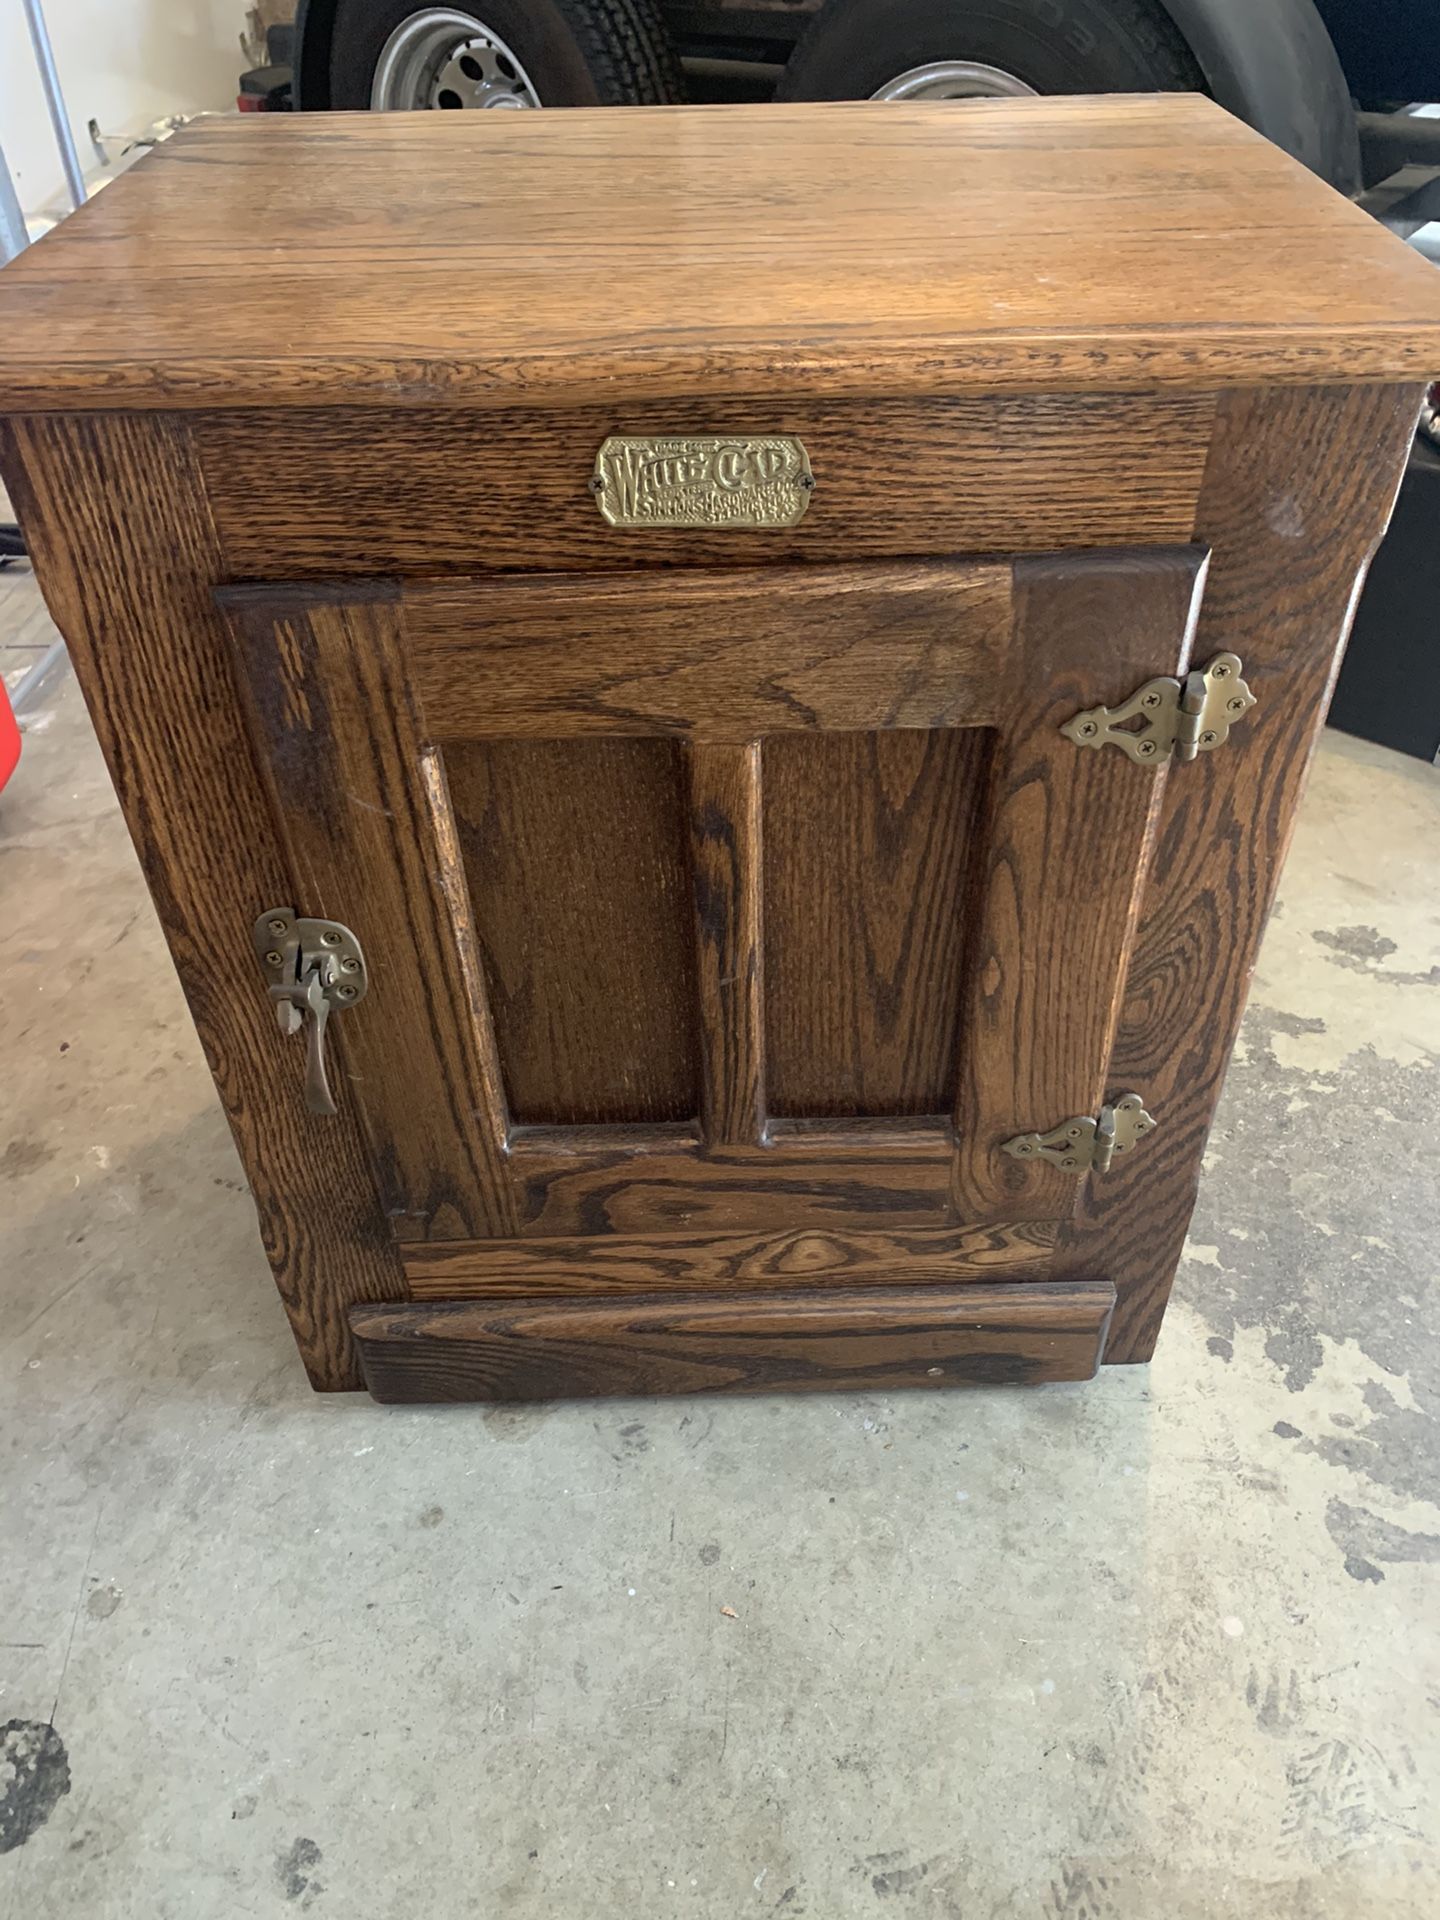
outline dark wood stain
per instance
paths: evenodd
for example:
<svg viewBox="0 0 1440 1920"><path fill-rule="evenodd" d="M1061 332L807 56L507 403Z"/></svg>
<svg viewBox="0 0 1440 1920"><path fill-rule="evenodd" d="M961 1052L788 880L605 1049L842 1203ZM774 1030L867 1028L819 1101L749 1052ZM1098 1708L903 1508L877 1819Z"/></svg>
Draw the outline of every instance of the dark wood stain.
<svg viewBox="0 0 1440 1920"><path fill-rule="evenodd" d="M698 1027L703 1070L700 1110L701 1133L708 1144L762 1142L767 1112L762 997L760 750L758 744L695 743L688 750L691 860L699 998Z"/></svg>
<svg viewBox="0 0 1440 1920"><path fill-rule="evenodd" d="M274 825L269 795L232 682L230 636L211 594L221 569L201 483L182 424L171 419L121 416L0 422L0 470L20 515L50 612L64 635L257 1206L261 1236L304 1363L317 1388L360 1385L345 1303L405 1295L402 1268L372 1182L369 1148L351 1104L327 1124L322 1152L301 1097L302 1060L279 1034L255 967L249 929L261 907L298 901L296 879Z"/></svg>
<svg viewBox="0 0 1440 1920"><path fill-rule="evenodd" d="M632 1293L804 1286L822 1288L1019 1279L1043 1276L1053 1253L1057 1222L991 1223L982 1227L865 1231L793 1228L779 1232L649 1232L636 1236L430 1244L405 1251L404 1266L409 1289L417 1299L529 1296L541 1293Z"/></svg>
<svg viewBox="0 0 1440 1920"><path fill-rule="evenodd" d="M1098 1366L1115 1297L1110 1285L1081 1283L862 1290L826 1297L796 1292L365 1306L352 1309L351 1322L371 1393L382 1402L516 1400L625 1394L864 1390L1088 1379Z"/></svg>
<svg viewBox="0 0 1440 1920"><path fill-rule="evenodd" d="M80 210L60 242L25 251L0 282L0 407L373 407L546 405L742 394L800 396L1181 388L1429 376L1440 362L1440 292L1426 263L1210 100L1170 94L968 102L838 103L506 114L240 116L187 127Z"/></svg>
<svg viewBox="0 0 1440 1920"><path fill-rule="evenodd" d="M763 748L764 790L767 1061L771 1112L776 1116L928 1114L944 1110L953 1100L962 957L977 809L984 791L992 733L978 729L772 736Z"/></svg>
<svg viewBox="0 0 1440 1920"><path fill-rule="evenodd" d="M522 1234L544 1239L557 1235L635 1234L672 1229L880 1228L939 1225L949 1221L954 1145L948 1130L891 1128L881 1124L833 1137L783 1136L768 1145L708 1144L673 1133L615 1129L525 1129L512 1136L510 1161L521 1197Z"/></svg>
<svg viewBox="0 0 1440 1920"><path fill-rule="evenodd" d="M443 755L512 1116L518 1124L686 1120L697 1112L699 1090L683 773L677 748L665 740L594 739L447 741Z"/></svg>
<svg viewBox="0 0 1440 1920"><path fill-rule="evenodd" d="M571 569L836 563L914 553L1048 552L1068 547L1188 540L1215 404L1211 394L942 395L920 402L891 397L809 403L759 395L726 403L686 396L660 404L584 406L563 410L508 409L478 420L453 410L309 411L271 416L261 441L247 413L197 415L194 427L227 567L237 578L273 573L280 527L287 576ZM806 516L792 531L613 529L604 524L586 484L607 433L797 433L809 452L819 484Z"/></svg>
<svg viewBox="0 0 1440 1920"><path fill-rule="evenodd" d="M955 1114L958 1139L955 1198L961 1219L1052 1217L1074 1207L1082 1184L1059 1167L1017 1161L1000 1151L1009 1137L1094 1113L1111 1092L1149 1090L1112 1087L1110 1058L1143 881L1165 778L1114 749L1082 749L1060 732L1063 722L1087 706L1123 699L1156 673L1177 673L1187 659L1192 619L1206 564L1199 549L1114 554L1019 561L1008 711L992 761L979 895L961 1024L963 1039Z"/></svg>
<svg viewBox="0 0 1440 1920"><path fill-rule="evenodd" d="M1165 1126L1103 1183L1091 1183L1057 1260L1058 1274L1113 1277L1121 1302L1109 1359L1145 1361L1152 1353L1195 1201L1205 1145L1261 940L1363 573L1387 523L1413 433L1420 389L1256 392L1231 396L1222 404L1196 526L1213 554L1194 650L1198 660L1227 649L1240 653L1258 703L1221 752L1202 755L1168 782L1111 1063L1112 1084L1140 1088Z"/></svg>
<svg viewBox="0 0 1440 1920"><path fill-rule="evenodd" d="M434 731L447 739L619 737L657 733L740 745L776 732L978 724L990 716L1009 624L1009 568L993 564L905 561L860 567L677 572L469 581L407 587L402 596L411 672Z"/></svg>
<svg viewBox="0 0 1440 1920"><path fill-rule="evenodd" d="M267 588L223 589L219 599L233 618L237 671L304 909L354 926L382 991L331 1024L353 1098L365 1121L383 1205L401 1239L460 1238L514 1229L516 1208L502 1161L507 1122L448 795L408 686L396 610L385 597L276 606Z"/></svg>

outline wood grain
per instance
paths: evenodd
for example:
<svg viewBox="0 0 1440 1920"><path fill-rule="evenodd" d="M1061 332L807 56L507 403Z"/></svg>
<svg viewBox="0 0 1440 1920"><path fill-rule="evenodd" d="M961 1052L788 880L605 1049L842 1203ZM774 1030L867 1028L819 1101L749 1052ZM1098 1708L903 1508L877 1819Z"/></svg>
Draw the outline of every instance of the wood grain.
<svg viewBox="0 0 1440 1920"><path fill-rule="evenodd" d="M764 783L767 1066L770 1110L776 1116L934 1114L953 1104L962 961L979 802L983 799L992 734L987 730L911 731L771 737L763 745Z"/></svg>
<svg viewBox="0 0 1440 1920"><path fill-rule="evenodd" d="M688 868L684 776L677 747L667 739L549 740L526 739L446 744L444 756L510 1107L516 1121L528 1124L653 1122L693 1117L699 1102L695 956Z"/></svg>
<svg viewBox="0 0 1440 1920"><path fill-rule="evenodd" d="M635 1237L609 1236L501 1242L435 1243L406 1250L402 1260L410 1292L418 1299L509 1297L546 1293L603 1294L812 1286L819 1288L1041 1278L1053 1253L1057 1222L991 1223L983 1227L854 1232L796 1229L775 1233L651 1233Z"/></svg>
<svg viewBox="0 0 1440 1920"><path fill-rule="evenodd" d="M6 270L0 282L0 407L462 405L733 395L1182 387L1428 377L1440 362L1440 288L1428 263L1209 100L1166 95L931 103L841 103L498 114L244 116L203 122L169 140Z"/></svg>
<svg viewBox="0 0 1440 1920"><path fill-rule="evenodd" d="M540 1237L690 1231L935 1227L952 1222L949 1192L954 1145L948 1128L872 1125L790 1136L758 1148L735 1144L707 1147L681 1130L524 1129L511 1136L511 1164L521 1194L522 1234Z"/></svg>
<svg viewBox="0 0 1440 1920"><path fill-rule="evenodd" d="M228 569L237 578L272 575L279 552L290 577L560 568L631 569L643 565L770 565L794 560L846 562L905 553L981 554L1189 540L1214 407L1210 394L1091 392L802 400L778 394L723 402L692 395L661 403L595 404L570 410L504 409L473 416L450 408L324 410L270 414L260 437L248 413L196 415L195 431ZM588 488L597 448L612 431L657 435L762 431L798 434L809 453L819 484L804 520L788 530L614 529L603 522Z"/></svg>
<svg viewBox="0 0 1440 1920"><path fill-rule="evenodd" d="M766 1118L764 1076L762 995L760 746L695 743L687 753L690 818L691 875L694 894L699 1043L701 1059L700 1126L706 1143L762 1143Z"/></svg>
<svg viewBox="0 0 1440 1920"><path fill-rule="evenodd" d="M365 1002L331 1022L329 1036L365 1124L381 1195L399 1239L460 1238L513 1231L516 1217L503 1155L508 1124L456 837L444 782L413 706L395 609L387 596L300 603L260 588L222 589L217 597L233 621L237 672L297 886L295 909L350 925L365 951L371 986Z"/></svg>
<svg viewBox="0 0 1440 1920"><path fill-rule="evenodd" d="M1008 567L914 562L849 568L682 572L417 584L404 589L404 616L411 672L433 729L441 739L558 738L658 733L743 743L779 731L976 724L992 711L1009 621Z"/></svg>
<svg viewBox="0 0 1440 1920"><path fill-rule="evenodd" d="M1387 522L1422 394L1412 389L1240 393L1224 401L1197 518L1197 536L1214 550L1194 650L1198 660L1225 649L1239 652L1258 702L1223 749L1171 772L1111 1063L1112 1085L1141 1089L1160 1124L1145 1146L1088 1189L1057 1259L1057 1274L1113 1277L1120 1295L1110 1361L1150 1358L1196 1197L1206 1141L1303 785L1366 566Z"/></svg>
<svg viewBox="0 0 1440 1920"><path fill-rule="evenodd" d="M295 1049L280 1036L250 945L250 925L263 906L296 902L296 878L273 826L269 799L232 686L230 637L210 595L219 564L203 490L181 422L118 416L97 419L0 422L0 473L24 524L40 583L69 650L255 1201L264 1245L304 1363L317 1389L359 1386L344 1303L404 1294L405 1284L353 1108L319 1122L304 1109Z"/></svg>
<svg viewBox="0 0 1440 1920"><path fill-rule="evenodd" d="M826 1296L790 1291L729 1295L361 1306L352 1310L351 1322L371 1393L383 1402L522 1400L644 1393L888 1390L906 1386L1021 1384L1092 1378L1102 1352L1115 1290L1102 1282L873 1290Z"/></svg>
<svg viewBox="0 0 1440 1920"><path fill-rule="evenodd" d="M1113 749L1081 749L1060 732L1062 723L1087 706L1123 700L1148 678L1184 670L1206 564L1200 550L1153 550L1118 556L1073 556L1018 562L1010 713L998 737L984 840L984 866L962 1018L962 1054L957 1107L956 1204L960 1219L1053 1217L1073 1209L1082 1183L1059 1167L1010 1159L1000 1149L1009 1137L1097 1111L1114 1086L1111 1055L1140 895L1166 776Z"/></svg>

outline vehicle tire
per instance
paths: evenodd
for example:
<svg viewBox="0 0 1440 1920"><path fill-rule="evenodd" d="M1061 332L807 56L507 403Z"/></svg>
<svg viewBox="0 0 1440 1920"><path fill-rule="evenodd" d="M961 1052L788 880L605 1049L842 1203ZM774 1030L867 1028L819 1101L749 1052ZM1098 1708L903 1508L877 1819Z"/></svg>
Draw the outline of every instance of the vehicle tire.
<svg viewBox="0 0 1440 1920"><path fill-rule="evenodd" d="M684 97L677 67L655 0L470 0L458 7L419 4L419 0L338 0L332 32L330 106L339 109L407 110L416 108L574 106L668 103Z"/></svg>
<svg viewBox="0 0 1440 1920"><path fill-rule="evenodd" d="M1205 91L1204 79L1187 46L1162 9L1143 0L826 0L790 59L776 93L780 99L951 98L1031 93L1049 94L1171 90Z"/></svg>

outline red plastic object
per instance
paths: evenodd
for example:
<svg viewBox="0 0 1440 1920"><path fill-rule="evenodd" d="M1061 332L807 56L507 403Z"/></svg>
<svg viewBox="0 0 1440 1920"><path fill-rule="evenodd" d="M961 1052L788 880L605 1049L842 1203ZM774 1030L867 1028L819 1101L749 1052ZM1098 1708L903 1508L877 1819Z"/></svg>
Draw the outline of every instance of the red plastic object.
<svg viewBox="0 0 1440 1920"><path fill-rule="evenodd" d="M0 681L0 789L4 788L19 760L21 745L20 731L2 681Z"/></svg>

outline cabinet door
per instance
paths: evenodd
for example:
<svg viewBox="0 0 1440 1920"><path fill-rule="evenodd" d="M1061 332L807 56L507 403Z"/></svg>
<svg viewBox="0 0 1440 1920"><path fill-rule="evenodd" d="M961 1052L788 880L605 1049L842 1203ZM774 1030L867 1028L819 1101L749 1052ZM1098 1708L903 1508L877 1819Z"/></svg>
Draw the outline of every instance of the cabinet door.
<svg viewBox="0 0 1440 1920"><path fill-rule="evenodd" d="M363 1119L379 1199L415 1298L849 1285L1034 1275L1080 1188L1076 1174L1002 1151L1011 1137L1096 1111L1108 1097L1111 1046L1164 774L1116 751L1085 751L1060 731L1081 708L1124 700L1146 678L1184 671L1204 556L1191 549L1036 558L226 589L240 676L294 875L295 911L345 923L364 946L369 994L329 1021L332 1082Z"/></svg>

